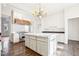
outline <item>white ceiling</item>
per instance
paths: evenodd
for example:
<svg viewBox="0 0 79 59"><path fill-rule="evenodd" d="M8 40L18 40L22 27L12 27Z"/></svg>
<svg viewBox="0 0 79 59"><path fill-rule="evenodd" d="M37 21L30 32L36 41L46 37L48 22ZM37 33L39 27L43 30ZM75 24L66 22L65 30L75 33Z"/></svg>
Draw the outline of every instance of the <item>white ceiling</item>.
<svg viewBox="0 0 79 59"><path fill-rule="evenodd" d="M31 10L40 6L45 9L48 13L54 13L58 11L63 10L65 8L71 7L74 6L79 6L79 4L75 3L77 4L69 3L48 3L50 4L45 3L39 4L35 3L37 4L33 3L13 3L15 4L11 3L13 4L9 4L17 8L24 10L28 12L29 12L33 11Z"/></svg>

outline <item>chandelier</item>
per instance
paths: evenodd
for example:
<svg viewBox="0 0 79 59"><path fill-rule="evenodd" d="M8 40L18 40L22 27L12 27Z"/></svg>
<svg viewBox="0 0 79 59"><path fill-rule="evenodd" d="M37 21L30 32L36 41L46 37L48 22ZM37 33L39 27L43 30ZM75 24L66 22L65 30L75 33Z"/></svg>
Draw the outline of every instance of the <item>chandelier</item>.
<svg viewBox="0 0 79 59"><path fill-rule="evenodd" d="M42 24L41 20L43 20L41 18L46 16L47 14L46 9L41 7L41 5L40 3L38 7L33 9L32 14L34 17L38 17L36 18L37 20L37 26L36 24L37 28L37 32L40 32L41 34L41 28Z"/></svg>
<svg viewBox="0 0 79 59"><path fill-rule="evenodd" d="M41 17L39 18L46 16L47 15L46 10L42 9L44 8L39 7L37 8L36 8L32 11L32 15L37 17Z"/></svg>

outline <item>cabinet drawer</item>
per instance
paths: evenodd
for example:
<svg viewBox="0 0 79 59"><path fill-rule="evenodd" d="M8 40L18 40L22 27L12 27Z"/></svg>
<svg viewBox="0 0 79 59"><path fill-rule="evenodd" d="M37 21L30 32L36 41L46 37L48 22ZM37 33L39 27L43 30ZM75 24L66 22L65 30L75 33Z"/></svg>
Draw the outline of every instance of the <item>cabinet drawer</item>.
<svg viewBox="0 0 79 59"><path fill-rule="evenodd" d="M30 39L36 39L36 36L30 36Z"/></svg>
<svg viewBox="0 0 79 59"><path fill-rule="evenodd" d="M31 36L27 36L26 34L26 38L29 38Z"/></svg>
<svg viewBox="0 0 79 59"><path fill-rule="evenodd" d="M48 42L48 38L42 37L37 37L37 40L45 42Z"/></svg>

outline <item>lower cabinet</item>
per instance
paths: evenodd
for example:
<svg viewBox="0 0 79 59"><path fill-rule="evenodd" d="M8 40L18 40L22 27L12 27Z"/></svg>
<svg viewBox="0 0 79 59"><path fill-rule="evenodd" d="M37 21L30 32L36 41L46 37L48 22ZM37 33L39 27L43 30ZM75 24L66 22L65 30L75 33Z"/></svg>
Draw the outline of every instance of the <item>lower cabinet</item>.
<svg viewBox="0 0 79 59"><path fill-rule="evenodd" d="M30 39L30 48L35 51L36 51L36 40L34 39Z"/></svg>
<svg viewBox="0 0 79 59"><path fill-rule="evenodd" d="M45 56L48 55L48 43L47 42L37 41L37 52L40 54Z"/></svg>
<svg viewBox="0 0 79 59"><path fill-rule="evenodd" d="M30 40L29 36L26 36L25 41L25 46L30 47Z"/></svg>
<svg viewBox="0 0 79 59"><path fill-rule="evenodd" d="M32 49L32 50L36 51L36 37L28 36L26 36L25 42L25 46L26 46Z"/></svg>
<svg viewBox="0 0 79 59"><path fill-rule="evenodd" d="M56 45L57 47L56 43L57 44L56 38L54 38L54 37L50 39L51 38L43 37L39 37L28 35L30 36L26 36L25 42L25 46L29 47L31 49L36 52L40 54L41 55L46 56L50 55L49 56L53 55L56 50Z"/></svg>

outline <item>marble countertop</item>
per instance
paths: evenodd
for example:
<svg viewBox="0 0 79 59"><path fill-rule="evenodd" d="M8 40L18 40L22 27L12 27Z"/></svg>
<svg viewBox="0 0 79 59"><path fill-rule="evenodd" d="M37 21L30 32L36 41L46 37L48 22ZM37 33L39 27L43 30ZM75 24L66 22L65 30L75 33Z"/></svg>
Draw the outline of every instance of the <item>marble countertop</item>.
<svg viewBox="0 0 79 59"><path fill-rule="evenodd" d="M47 37L56 36L58 34L53 34L49 33L51 34L41 33L26 33L26 35L36 36L43 37Z"/></svg>

